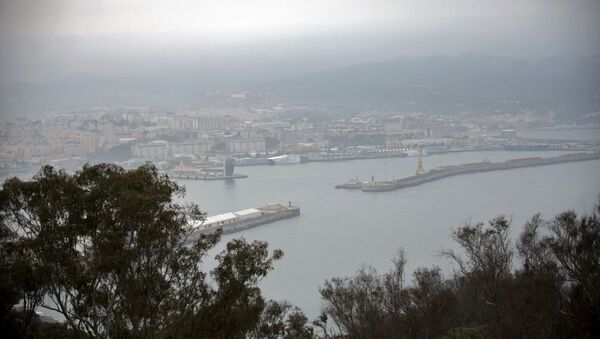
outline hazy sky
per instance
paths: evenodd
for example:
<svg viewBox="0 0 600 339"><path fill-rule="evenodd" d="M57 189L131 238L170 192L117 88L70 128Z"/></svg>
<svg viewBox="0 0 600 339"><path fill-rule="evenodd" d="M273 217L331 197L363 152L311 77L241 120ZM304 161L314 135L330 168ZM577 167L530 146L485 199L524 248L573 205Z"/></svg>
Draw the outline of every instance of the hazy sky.
<svg viewBox="0 0 600 339"><path fill-rule="evenodd" d="M539 58L549 56L585 56L600 53L600 1L594 0L297 0L173 0L166 1L83 0L0 0L0 81L29 80L47 80L78 72L106 74L130 74L169 70L185 72L186 67L227 69L235 65L280 69L282 74L294 64L297 72L330 68L354 63L390 59L398 56L440 54L483 53L516 57Z"/></svg>

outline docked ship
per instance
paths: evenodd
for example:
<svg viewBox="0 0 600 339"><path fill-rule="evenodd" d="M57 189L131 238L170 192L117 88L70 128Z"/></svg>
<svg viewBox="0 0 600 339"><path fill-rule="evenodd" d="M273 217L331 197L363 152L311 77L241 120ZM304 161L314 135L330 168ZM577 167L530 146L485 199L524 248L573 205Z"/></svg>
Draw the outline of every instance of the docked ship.
<svg viewBox="0 0 600 339"><path fill-rule="evenodd" d="M360 189L363 191L383 191L392 190L396 188L396 181L375 181L374 177L372 176L370 181L360 181L358 178L352 179L348 182L344 184L340 184L335 186L336 189Z"/></svg>
<svg viewBox="0 0 600 339"><path fill-rule="evenodd" d="M389 191L397 189L397 185L395 181L372 181L361 186L361 190L364 192L374 192Z"/></svg>
<svg viewBox="0 0 600 339"><path fill-rule="evenodd" d="M352 179L346 183L337 185L334 187L337 189L361 189L363 184L367 184L369 182L363 182L358 179L358 177L354 178L356 179Z"/></svg>
<svg viewBox="0 0 600 339"><path fill-rule="evenodd" d="M167 172L170 178L174 179L191 180L200 180L207 181L246 178L249 176L242 174L234 174L235 166L235 162L233 158L229 158L224 161L224 167L209 167L197 168L182 164L178 165L172 170Z"/></svg>
<svg viewBox="0 0 600 339"><path fill-rule="evenodd" d="M408 150L401 152L404 153L406 156L411 157L426 156L428 155L427 151L423 149L416 150L412 149L414 150Z"/></svg>
<svg viewBox="0 0 600 339"><path fill-rule="evenodd" d="M192 238L194 238L203 233L211 233L221 228L224 234L236 232L261 225L273 222L279 220L289 218L300 215L300 208L289 202L287 206L275 203L270 203L258 208L251 208L238 211L225 213L207 217L202 221L192 225L197 228Z"/></svg>
<svg viewBox="0 0 600 339"><path fill-rule="evenodd" d="M268 158L271 164L279 165L296 164L303 162L303 157L300 156L295 154L285 154L281 155Z"/></svg>
<svg viewBox="0 0 600 339"><path fill-rule="evenodd" d="M248 166L261 165L270 164L271 163L269 159L265 158L247 157L243 158L240 158L236 159L236 165L239 166Z"/></svg>

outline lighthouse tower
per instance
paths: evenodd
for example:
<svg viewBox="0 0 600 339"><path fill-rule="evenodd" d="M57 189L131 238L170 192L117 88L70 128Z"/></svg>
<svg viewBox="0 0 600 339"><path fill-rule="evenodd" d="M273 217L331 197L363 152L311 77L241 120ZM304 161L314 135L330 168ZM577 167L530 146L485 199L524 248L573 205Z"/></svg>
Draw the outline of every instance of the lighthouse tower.
<svg viewBox="0 0 600 339"><path fill-rule="evenodd" d="M423 147L421 144L419 147L418 160L417 164L416 175L421 175L425 174L425 170L423 164Z"/></svg>

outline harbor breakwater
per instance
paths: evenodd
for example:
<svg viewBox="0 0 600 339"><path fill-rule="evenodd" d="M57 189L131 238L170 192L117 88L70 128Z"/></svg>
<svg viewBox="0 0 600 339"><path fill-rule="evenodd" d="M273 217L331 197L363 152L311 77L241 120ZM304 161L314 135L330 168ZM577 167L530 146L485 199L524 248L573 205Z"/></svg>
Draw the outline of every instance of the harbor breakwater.
<svg viewBox="0 0 600 339"><path fill-rule="evenodd" d="M528 167L540 166L579 161L595 160L600 159L600 151L593 153L577 153L545 158L539 157L524 158L507 160L502 162L492 162L486 161L457 165L439 167L431 170L424 174L404 178L392 181L377 181L373 180L365 182L359 182L355 180L348 183L335 186L335 188L346 189L359 189L365 192L375 192L390 191L415 186L453 176L472 173L503 170Z"/></svg>

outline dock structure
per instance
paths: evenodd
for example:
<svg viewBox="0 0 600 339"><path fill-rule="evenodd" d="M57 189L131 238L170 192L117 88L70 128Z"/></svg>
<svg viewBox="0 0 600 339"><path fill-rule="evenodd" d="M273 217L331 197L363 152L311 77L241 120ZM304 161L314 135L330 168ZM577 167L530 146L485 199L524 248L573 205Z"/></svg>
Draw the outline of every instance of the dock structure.
<svg viewBox="0 0 600 339"><path fill-rule="evenodd" d="M195 168L188 164L184 164L182 160L173 170L167 172L170 178L174 179L195 180L209 181L218 180L235 179L246 178L249 176L242 174L234 174L235 162L231 157L224 160L224 165L221 167L209 167Z"/></svg>
<svg viewBox="0 0 600 339"><path fill-rule="evenodd" d="M235 179L248 178L248 176L243 174L223 175L213 175L191 174L185 174L169 173L169 178L173 179L186 180L194 180L211 181L218 180Z"/></svg>
<svg viewBox="0 0 600 339"><path fill-rule="evenodd" d="M237 232L254 227L280 220L294 217L300 215L300 208L289 202L287 206L276 203L269 203L261 207L255 208L250 208L234 212L229 212L217 215L207 217L202 221L194 225L197 229L194 233L191 238L197 238L200 234L207 233L211 233L221 228L224 234Z"/></svg>
<svg viewBox="0 0 600 339"><path fill-rule="evenodd" d="M577 153L545 158L537 157L524 158L507 160L502 162L492 162L486 161L457 165L439 167L431 170L423 174L407 177L392 181L385 181L353 182L335 186L335 188L348 189L360 189L364 192L375 192L390 191L415 186L453 176L471 173L494 171L548 165L571 162L594 160L600 159L600 151L593 153Z"/></svg>

